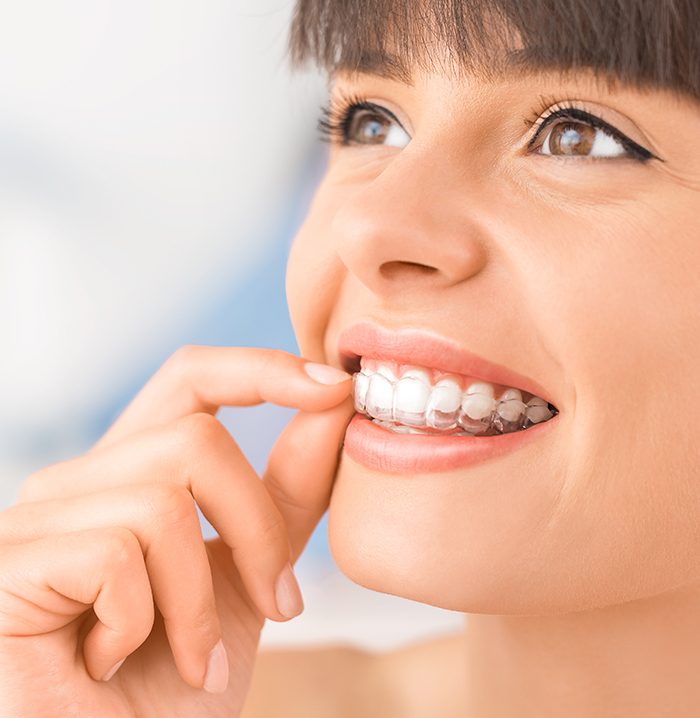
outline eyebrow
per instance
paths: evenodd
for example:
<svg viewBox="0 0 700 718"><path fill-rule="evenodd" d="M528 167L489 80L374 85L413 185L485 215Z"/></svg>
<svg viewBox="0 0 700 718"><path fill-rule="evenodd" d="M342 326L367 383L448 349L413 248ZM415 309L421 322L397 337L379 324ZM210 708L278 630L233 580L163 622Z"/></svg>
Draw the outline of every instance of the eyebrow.
<svg viewBox="0 0 700 718"><path fill-rule="evenodd" d="M413 87L415 83L410 63L400 56L387 52L382 53L375 50L367 50L362 53L357 60L353 62L341 59L335 63L328 73L329 83L336 79L338 74L345 73L350 75L365 74L399 82ZM471 65L468 73L494 82L504 80L509 76L516 78L561 69L556 63L523 63L519 51L507 51L499 56L501 66L496 68L496 63L491 63L487 66L476 63Z"/></svg>
<svg viewBox="0 0 700 718"><path fill-rule="evenodd" d="M329 72L329 77L332 81L339 73L358 74L366 74L400 82L413 86L413 79L411 69L404 60L398 56L390 53L382 53L372 50L362 52L357 61L352 63L341 60L335 63Z"/></svg>

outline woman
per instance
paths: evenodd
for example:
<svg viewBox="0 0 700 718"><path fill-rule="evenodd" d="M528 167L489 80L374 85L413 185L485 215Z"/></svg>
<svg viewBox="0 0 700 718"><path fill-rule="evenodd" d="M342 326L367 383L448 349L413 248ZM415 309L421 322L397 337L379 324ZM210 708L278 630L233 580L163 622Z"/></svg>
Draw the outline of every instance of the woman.
<svg viewBox="0 0 700 718"><path fill-rule="evenodd" d="M95 447L84 456L47 467L28 478L17 505L0 515L1 691L5 715L40 716L518 716L694 716L700 713L695 667L700 659L700 454L695 438L700 420L700 212L700 6L691 0L449 0L420 3L299 0L290 36L294 63L313 58L329 72L330 103L318 125L331 147L328 169L290 253L286 292L302 358L276 351L247 348L185 347L168 360ZM263 620L288 620L304 608L291 568L327 507L331 550L341 570L360 585L466 613L465 634L376 655L348 649L256 653ZM301 409L276 442L261 482L215 415L219 405L251 405L264 400ZM195 501L222 537L204 544L199 533Z"/></svg>

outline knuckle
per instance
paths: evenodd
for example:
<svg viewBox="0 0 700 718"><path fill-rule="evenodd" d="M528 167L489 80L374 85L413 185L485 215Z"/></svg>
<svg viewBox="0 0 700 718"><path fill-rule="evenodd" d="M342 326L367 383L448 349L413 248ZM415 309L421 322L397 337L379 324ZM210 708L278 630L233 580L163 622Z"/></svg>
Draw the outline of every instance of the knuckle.
<svg viewBox="0 0 700 718"><path fill-rule="evenodd" d="M191 372L191 368L195 363L200 353L200 347L197 345L188 344L181 346L172 353L163 366L166 370L178 380L184 383Z"/></svg>
<svg viewBox="0 0 700 718"><path fill-rule="evenodd" d="M21 502L28 502L35 501L40 499L45 488L47 479L47 469L43 468L33 472L27 476L25 480L20 487L18 494L18 500Z"/></svg>
<svg viewBox="0 0 700 718"><path fill-rule="evenodd" d="M183 366L187 367L191 365L198 355L200 348L198 345L190 344L186 344L181 346L173 352L167 361L174 366Z"/></svg>
<svg viewBox="0 0 700 718"><path fill-rule="evenodd" d="M256 529L254 539L257 546L276 549L282 546L287 547L288 541L286 526L283 517L276 511L268 514L261 518Z"/></svg>
<svg viewBox="0 0 700 718"><path fill-rule="evenodd" d="M200 606L194 607L189 618L189 625L191 629L201 636L211 640L212 645L216 642L219 633L218 620L216 613L215 605L212 597L204 600Z"/></svg>
<svg viewBox="0 0 700 718"><path fill-rule="evenodd" d="M212 415L205 412L198 412L187 415L178 421L177 431L183 445L197 449L210 447L212 443L221 441L225 436L228 437L228 433L218 419Z"/></svg>
<svg viewBox="0 0 700 718"><path fill-rule="evenodd" d="M249 558L253 547L256 553L266 550L278 551L281 546L288 546L285 524L281 516L278 518L271 514L249 523L230 547L234 556Z"/></svg>
<svg viewBox="0 0 700 718"><path fill-rule="evenodd" d="M292 509L296 512L305 513L305 514L310 512L315 513L317 509L316 505L310 505L308 500L304 500L292 494L289 489L280 484L276 478L268 476L265 481L265 485L268 492L275 503Z"/></svg>
<svg viewBox="0 0 700 718"><path fill-rule="evenodd" d="M189 491L184 487L177 484L150 484L143 489L142 498L145 504L147 513L173 524L180 524L190 522L195 512L193 498Z"/></svg>
<svg viewBox="0 0 700 718"><path fill-rule="evenodd" d="M289 354L278 349L262 348L260 356L260 368L263 377L278 373L282 370L286 364Z"/></svg>
<svg viewBox="0 0 700 718"><path fill-rule="evenodd" d="M129 529L118 526L115 526L104 529L102 536L102 548L108 561L115 563L122 564L131 562L136 554L141 554L141 549L137 538Z"/></svg>

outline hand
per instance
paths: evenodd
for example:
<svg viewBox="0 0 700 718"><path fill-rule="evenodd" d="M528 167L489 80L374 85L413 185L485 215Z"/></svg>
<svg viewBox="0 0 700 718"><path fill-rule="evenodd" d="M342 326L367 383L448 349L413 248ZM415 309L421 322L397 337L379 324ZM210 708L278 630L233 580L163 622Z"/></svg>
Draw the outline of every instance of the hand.
<svg viewBox="0 0 700 718"><path fill-rule="evenodd" d="M277 582L285 567L294 564L328 505L346 427L353 413L350 377L328 386L313 380L304 372L305 359L281 351L251 348L186 346L174 354L157 372L93 449L83 456L46 467L30 476L20 491L19 502L0 516L0 716L39 717L238 716L246 697L264 618L282 621L301 598L293 577ZM249 406L265 401L301 409L277 438L261 481L227 430L214 416L221 405ZM221 537L203 542L196 504Z"/></svg>

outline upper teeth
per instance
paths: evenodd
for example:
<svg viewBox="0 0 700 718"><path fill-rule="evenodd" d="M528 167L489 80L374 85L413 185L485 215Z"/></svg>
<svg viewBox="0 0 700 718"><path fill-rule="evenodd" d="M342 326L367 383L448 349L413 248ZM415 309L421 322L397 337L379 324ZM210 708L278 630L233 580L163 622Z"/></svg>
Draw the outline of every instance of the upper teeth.
<svg viewBox="0 0 700 718"><path fill-rule="evenodd" d="M547 420L554 415L543 398L532 396L525 402L521 391L516 388L505 388L496 400L496 385L416 366L398 365L394 362L363 358L361 360L361 372L354 375L355 385L354 394L355 408L379 420L393 421L412 426L446 430L458 427L470 435L492 430L503 432L516 430Z"/></svg>

